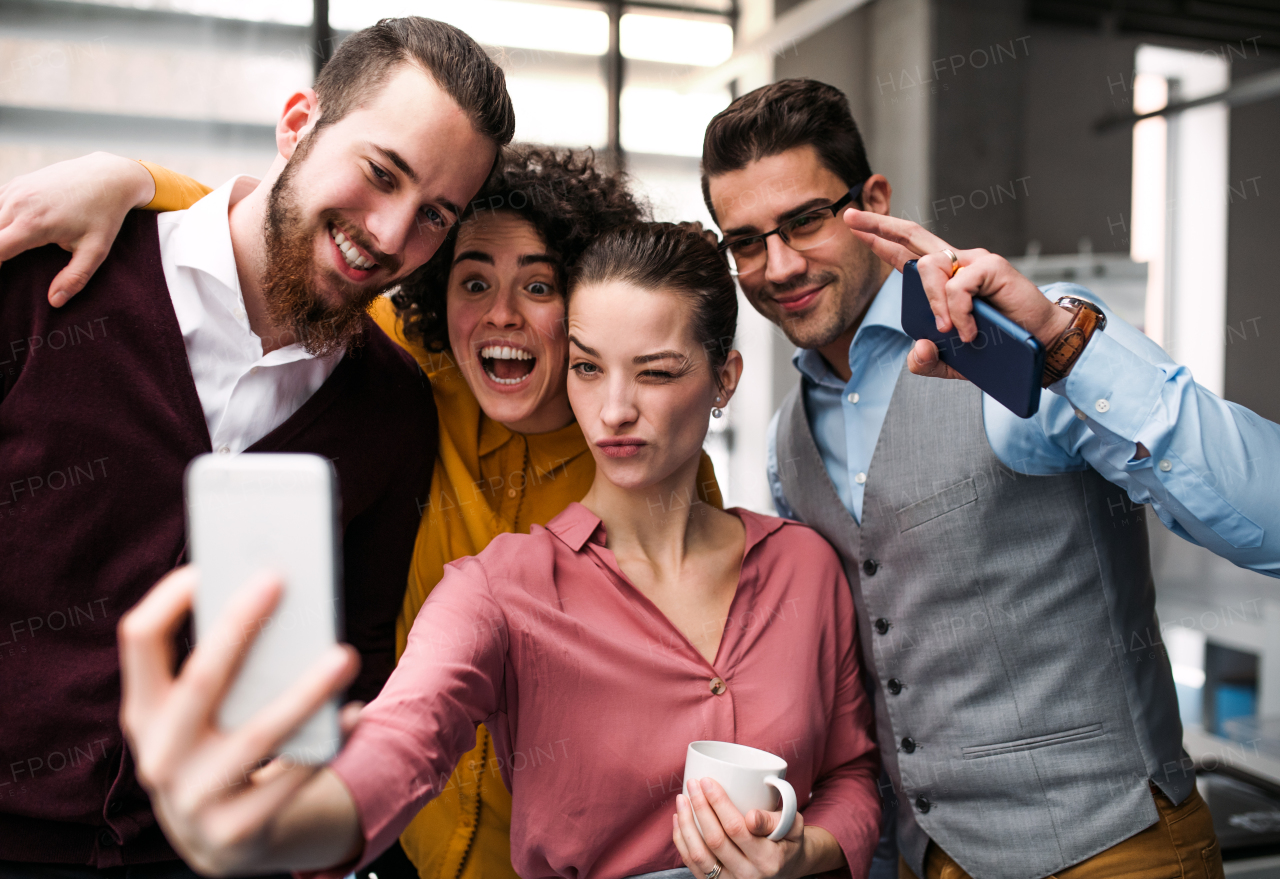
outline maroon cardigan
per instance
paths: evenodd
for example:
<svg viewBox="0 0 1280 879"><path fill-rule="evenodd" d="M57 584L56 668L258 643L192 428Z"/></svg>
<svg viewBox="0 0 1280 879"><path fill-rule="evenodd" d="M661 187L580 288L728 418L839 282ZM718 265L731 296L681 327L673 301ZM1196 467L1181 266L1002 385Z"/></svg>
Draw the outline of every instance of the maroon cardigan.
<svg viewBox="0 0 1280 879"><path fill-rule="evenodd" d="M53 277L68 261L68 254L53 245L29 252L0 265L0 859L108 866L174 859L138 784L118 725L119 677L115 624L155 582L185 558L182 477L189 460L212 447L161 265L155 213L131 213L106 261L83 292L62 309L50 309L44 296ZM334 461L340 484L344 550L346 634L364 661L350 697L368 700L376 694L394 666L395 625L437 448L436 413L428 382L414 361L369 320L360 346L347 354L319 390L289 419L248 450L319 453Z"/></svg>

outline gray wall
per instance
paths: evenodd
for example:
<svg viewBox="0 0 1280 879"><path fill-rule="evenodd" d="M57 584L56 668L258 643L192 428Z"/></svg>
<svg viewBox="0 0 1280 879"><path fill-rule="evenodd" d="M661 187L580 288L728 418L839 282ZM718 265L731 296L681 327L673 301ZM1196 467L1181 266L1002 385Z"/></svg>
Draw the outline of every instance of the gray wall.
<svg viewBox="0 0 1280 879"><path fill-rule="evenodd" d="M1276 357L1280 320L1280 184L1280 97L1231 110L1228 228L1228 296L1227 305L1225 395L1269 419L1280 422L1280 361ZM1233 80L1280 66L1280 55L1254 56L1243 61L1235 59L1232 72Z"/></svg>
<svg viewBox="0 0 1280 879"><path fill-rule="evenodd" d="M894 187L893 212L923 223L954 244L1020 256L1034 240L1046 254L1075 252L1085 237L1095 252L1128 253L1129 241L1133 134L1128 126L1096 132L1099 119L1131 109L1134 52L1141 41L1222 53L1220 45L1175 38L1148 38L1028 21L1021 0L874 0L776 59L776 77L810 76L844 88L869 149L873 169L886 174ZM1227 334L1225 395L1272 420L1280 421L1280 368L1274 355L1280 327L1280 165L1280 98L1231 110L1229 193L1204 193L1204 197L1230 197L1227 326L1205 329ZM1250 48L1245 59L1231 53L1233 81L1280 65L1280 57ZM776 0L779 14L799 0Z"/></svg>

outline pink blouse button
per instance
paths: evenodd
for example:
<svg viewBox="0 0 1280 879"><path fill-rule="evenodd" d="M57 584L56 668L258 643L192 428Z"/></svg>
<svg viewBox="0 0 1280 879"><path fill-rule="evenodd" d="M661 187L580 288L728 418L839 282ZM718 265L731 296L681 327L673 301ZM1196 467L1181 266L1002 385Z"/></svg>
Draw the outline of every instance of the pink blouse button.
<svg viewBox="0 0 1280 879"><path fill-rule="evenodd" d="M716 696L723 694L727 688L725 682L719 677L713 677L709 683L711 692Z"/></svg>

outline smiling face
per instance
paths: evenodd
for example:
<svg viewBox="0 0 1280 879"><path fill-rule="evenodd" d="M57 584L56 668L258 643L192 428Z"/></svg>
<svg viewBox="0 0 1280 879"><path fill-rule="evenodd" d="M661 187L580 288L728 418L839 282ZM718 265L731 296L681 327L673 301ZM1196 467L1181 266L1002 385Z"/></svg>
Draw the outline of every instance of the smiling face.
<svg viewBox="0 0 1280 879"><path fill-rule="evenodd" d="M566 390L565 300L557 276L556 261L532 223L511 212L486 212L460 226L447 291L447 317L450 345L460 370L487 416L520 433L535 434L556 430L573 421Z"/></svg>
<svg viewBox="0 0 1280 879"><path fill-rule="evenodd" d="M810 250L794 251L775 234L767 239L767 262L764 268L739 277L740 286L753 307L782 330L793 344L805 348L826 348L852 329L886 278L889 269L837 219L839 233ZM709 192L725 239L768 232L791 218L841 199L850 187L822 163L814 147L806 145L748 163L746 167L709 178Z"/></svg>
<svg viewBox="0 0 1280 879"><path fill-rule="evenodd" d="M692 332L692 308L682 296L667 290L649 290L623 281L609 280L578 287L571 300L568 321L570 348L569 398L595 458L598 473L618 487L635 490L662 484L683 471L697 466L712 407L726 405L735 388L741 367L741 356L734 350L714 375L706 350Z"/></svg>
<svg viewBox="0 0 1280 879"><path fill-rule="evenodd" d="M496 148L492 141L479 133L458 104L415 64L401 64L366 102L335 123L311 132L299 145L271 189L267 214L267 267L264 277L264 299L274 325L294 331L313 353L341 347L350 336L367 304L420 267L436 251L461 208L478 190L492 166Z"/></svg>

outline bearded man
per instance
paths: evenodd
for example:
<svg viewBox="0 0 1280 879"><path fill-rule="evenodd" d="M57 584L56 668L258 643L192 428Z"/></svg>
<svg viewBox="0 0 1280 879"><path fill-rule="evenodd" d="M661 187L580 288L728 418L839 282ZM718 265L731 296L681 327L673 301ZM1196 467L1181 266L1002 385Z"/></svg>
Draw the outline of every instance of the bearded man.
<svg viewBox="0 0 1280 879"><path fill-rule="evenodd" d="M184 212L131 214L86 295L56 310L42 301L69 258L58 246L39 247L0 266L0 554L6 573L0 589L0 876L103 876L192 876L168 846L138 783L120 731L116 622L158 578L185 559L182 472L199 453L298 452L326 455L335 465L342 494L345 635L364 659L351 698L372 699L393 667L396 619L435 454L437 426L430 388L414 362L364 315L373 299L423 266L492 169L515 128L502 72L466 34L440 22L410 18L384 21L345 40L312 89L290 96L276 127L278 154L261 184L251 189L234 179Z"/></svg>

